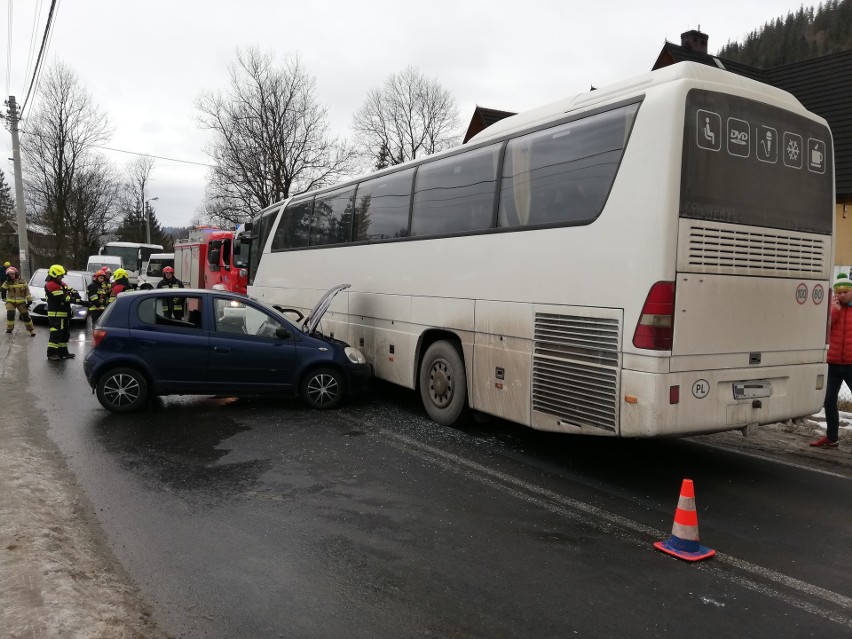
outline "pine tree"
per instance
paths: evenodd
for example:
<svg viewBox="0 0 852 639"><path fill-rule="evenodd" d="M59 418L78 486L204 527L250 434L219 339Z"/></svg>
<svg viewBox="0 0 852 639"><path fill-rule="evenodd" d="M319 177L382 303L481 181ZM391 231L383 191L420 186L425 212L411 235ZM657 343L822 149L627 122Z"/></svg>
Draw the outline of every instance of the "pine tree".
<svg viewBox="0 0 852 639"><path fill-rule="evenodd" d="M852 49L852 0L828 0L816 9L801 7L795 12L788 12L786 16L769 21L760 29L749 34L743 43L729 42L719 50L718 57L765 69Z"/></svg>
<svg viewBox="0 0 852 639"><path fill-rule="evenodd" d="M0 224L2 224L9 220L14 219L15 211L15 202L12 196L10 185L7 183L4 172L0 169Z"/></svg>

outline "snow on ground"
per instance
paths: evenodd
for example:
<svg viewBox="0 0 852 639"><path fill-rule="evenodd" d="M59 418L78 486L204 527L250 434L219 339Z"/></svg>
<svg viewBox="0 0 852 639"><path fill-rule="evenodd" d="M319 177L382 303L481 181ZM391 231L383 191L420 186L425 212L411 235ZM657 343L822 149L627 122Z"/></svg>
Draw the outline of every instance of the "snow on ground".
<svg viewBox="0 0 852 639"><path fill-rule="evenodd" d="M113 556L84 496L55 446L47 437L43 419L34 408L36 400L16 380L27 379L22 349L14 339L0 343L0 388L3 402L3 422L0 428L0 532L0 634L5 639L137 639L159 638L163 636L150 621L147 609L136 588Z"/></svg>

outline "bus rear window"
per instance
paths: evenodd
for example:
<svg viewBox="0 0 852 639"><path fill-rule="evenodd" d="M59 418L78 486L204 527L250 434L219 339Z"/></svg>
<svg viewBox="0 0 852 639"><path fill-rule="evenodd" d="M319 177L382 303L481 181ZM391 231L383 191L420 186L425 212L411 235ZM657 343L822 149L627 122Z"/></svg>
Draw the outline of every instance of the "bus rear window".
<svg viewBox="0 0 852 639"><path fill-rule="evenodd" d="M736 96L694 89L687 95L681 184L680 215L687 218L825 234L832 232L834 210L833 193L833 150L830 132L826 127L809 119L782 109Z"/></svg>

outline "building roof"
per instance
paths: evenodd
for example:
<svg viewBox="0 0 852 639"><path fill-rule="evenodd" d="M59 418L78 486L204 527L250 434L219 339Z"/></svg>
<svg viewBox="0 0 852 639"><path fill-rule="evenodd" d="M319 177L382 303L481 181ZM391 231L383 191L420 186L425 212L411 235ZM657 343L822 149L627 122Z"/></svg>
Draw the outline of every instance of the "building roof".
<svg viewBox="0 0 852 639"><path fill-rule="evenodd" d="M54 233L48 228L31 222L27 222L27 229L29 233L47 237L54 236ZM16 219L10 219L5 222L11 230L11 232L17 234L18 230L18 224Z"/></svg>
<svg viewBox="0 0 852 639"><path fill-rule="evenodd" d="M475 135L496 122L510 116L515 115L515 113L511 112L493 109L477 106L475 109L462 143L466 143Z"/></svg>
<svg viewBox="0 0 852 639"><path fill-rule="evenodd" d="M791 93L809 110L824 118L831 128L834 144L835 174L837 202L852 202L852 81L852 51L831 54L769 69L761 69L708 54L700 48L691 47L687 36L695 32L687 32L682 35L683 44L665 43L652 69L656 69L683 61L690 61L713 66L778 87Z"/></svg>

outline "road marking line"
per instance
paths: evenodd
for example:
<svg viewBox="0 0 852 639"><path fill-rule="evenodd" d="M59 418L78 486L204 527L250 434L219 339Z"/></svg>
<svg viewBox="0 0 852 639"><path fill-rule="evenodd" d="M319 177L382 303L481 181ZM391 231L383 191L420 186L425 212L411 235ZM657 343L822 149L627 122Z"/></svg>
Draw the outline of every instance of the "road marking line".
<svg viewBox="0 0 852 639"><path fill-rule="evenodd" d="M499 490L506 490L518 498L574 520L640 546L646 546L650 540L666 537L667 533L533 484L393 431L360 419L342 416L344 420L360 425L369 424L380 434L389 438L391 444L404 451L425 457L451 471L459 473ZM817 598L852 612L852 598L725 554L717 552L715 561L809 596ZM699 564L696 568L756 592L775 598L810 613L822 616L838 624L852 628L852 617L844 616L781 592L769 586L722 570L711 564Z"/></svg>

